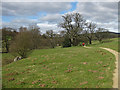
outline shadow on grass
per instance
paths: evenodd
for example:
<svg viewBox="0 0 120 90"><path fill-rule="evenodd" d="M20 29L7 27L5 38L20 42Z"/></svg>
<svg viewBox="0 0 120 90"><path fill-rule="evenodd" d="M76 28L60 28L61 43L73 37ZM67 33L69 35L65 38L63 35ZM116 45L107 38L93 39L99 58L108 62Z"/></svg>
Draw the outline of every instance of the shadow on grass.
<svg viewBox="0 0 120 90"><path fill-rule="evenodd" d="M13 59L9 58L11 59L6 58L8 59L2 59L2 66L4 66L13 62Z"/></svg>

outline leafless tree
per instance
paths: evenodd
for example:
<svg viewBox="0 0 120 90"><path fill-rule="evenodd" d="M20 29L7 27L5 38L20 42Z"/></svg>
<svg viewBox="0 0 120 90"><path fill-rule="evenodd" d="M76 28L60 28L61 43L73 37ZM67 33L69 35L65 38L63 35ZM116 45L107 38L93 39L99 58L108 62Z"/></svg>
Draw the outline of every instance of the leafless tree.
<svg viewBox="0 0 120 90"><path fill-rule="evenodd" d="M88 23L87 21L86 26L86 27L84 31L85 36L88 38L89 42L89 44L92 44L92 39L93 39L96 27L96 24L91 22Z"/></svg>
<svg viewBox="0 0 120 90"><path fill-rule="evenodd" d="M49 30L45 32L47 33L46 34L48 37L49 43L50 41L51 48L54 48L56 46L55 43L55 35L53 31L54 30Z"/></svg>
<svg viewBox="0 0 120 90"><path fill-rule="evenodd" d="M82 16L81 14L77 13L73 13L71 14L67 14L61 17L63 17L63 22L58 25L63 28L67 31L66 33L67 37L71 39L71 44L76 45L78 44L77 40L79 35L80 35L83 30L85 22L85 21Z"/></svg>
<svg viewBox="0 0 120 90"><path fill-rule="evenodd" d="M39 49L39 48L41 41L40 43L41 35L40 28L37 26L35 25L28 28L29 29L31 33L31 37L33 44L33 49Z"/></svg>
<svg viewBox="0 0 120 90"><path fill-rule="evenodd" d="M30 31L26 30L28 29L26 28L21 27L20 30L20 31L16 37L15 38L15 39L12 43L10 47L10 51L13 55L18 56L16 55L22 56L22 58L28 57L27 56L29 52L30 52L33 47L33 43L31 37L32 39Z"/></svg>
<svg viewBox="0 0 120 90"><path fill-rule="evenodd" d="M108 32L108 30L104 28L98 28L98 30L96 30L95 35L95 36L99 42L102 42L103 39L109 35Z"/></svg>

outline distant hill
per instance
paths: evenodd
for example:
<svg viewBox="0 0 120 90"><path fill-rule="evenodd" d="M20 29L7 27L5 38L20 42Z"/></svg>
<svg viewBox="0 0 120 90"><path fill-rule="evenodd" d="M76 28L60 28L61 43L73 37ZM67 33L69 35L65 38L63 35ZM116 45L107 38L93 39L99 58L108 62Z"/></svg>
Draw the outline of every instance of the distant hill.
<svg viewBox="0 0 120 90"><path fill-rule="evenodd" d="M118 34L120 35L120 33L113 32L109 32L109 33Z"/></svg>
<svg viewBox="0 0 120 90"><path fill-rule="evenodd" d="M113 32L109 32L111 37L113 38L116 37L120 37L120 33Z"/></svg>

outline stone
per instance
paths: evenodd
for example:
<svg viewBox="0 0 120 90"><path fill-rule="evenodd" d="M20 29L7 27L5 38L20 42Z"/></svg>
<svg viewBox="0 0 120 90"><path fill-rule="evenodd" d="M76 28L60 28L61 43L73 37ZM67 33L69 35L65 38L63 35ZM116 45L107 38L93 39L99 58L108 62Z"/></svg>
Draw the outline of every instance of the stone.
<svg viewBox="0 0 120 90"><path fill-rule="evenodd" d="M22 59L22 57L21 56L17 56L16 58L15 56L14 62L15 62Z"/></svg>

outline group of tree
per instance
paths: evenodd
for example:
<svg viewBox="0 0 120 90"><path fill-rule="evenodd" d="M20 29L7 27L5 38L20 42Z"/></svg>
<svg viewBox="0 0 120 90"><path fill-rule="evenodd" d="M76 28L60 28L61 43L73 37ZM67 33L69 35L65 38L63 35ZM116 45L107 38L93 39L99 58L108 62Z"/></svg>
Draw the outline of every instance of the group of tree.
<svg viewBox="0 0 120 90"><path fill-rule="evenodd" d="M39 27L35 25L27 27L21 27L20 26L19 31L15 29L11 28L5 28L7 27L2 28L2 46L3 52L11 52L13 55L18 56L16 55L22 56L22 58L28 57L27 56L27 54L31 52L31 51L35 49L50 48L54 48L57 46L68 47L80 45L80 42L84 42L87 44L92 44L92 40L97 40L101 43L104 38L109 38L110 36L109 31L103 28L98 27L97 29L97 24L96 24L92 22L88 22L83 18L81 14L77 13L73 13L71 14L64 14L66 15L62 16L63 18L63 22L59 23L58 26L62 28L64 28L64 30L59 33L60 34L54 32L53 30L49 30L45 32L47 33L42 34Z"/></svg>
<svg viewBox="0 0 120 90"><path fill-rule="evenodd" d="M35 25L33 26L31 26L27 28L28 27L20 27L18 32L17 30L10 28L2 28L2 52L5 53L9 53L9 52L13 54L15 56L22 56L22 58L28 57L27 56L32 50L39 49L52 48L56 48L54 47L58 45L62 45L61 42L62 44L62 39L63 39L60 35L53 32L53 30L46 31L45 35L44 33L43 35L40 31L40 28Z"/></svg>
<svg viewBox="0 0 120 90"><path fill-rule="evenodd" d="M108 35L109 31L107 29L99 27L97 29L97 24L96 24L92 22L88 22L84 19L82 15L78 13L70 13L72 14L67 14L61 17L63 17L63 22L59 24L59 27L61 27L65 29L66 30L65 39L64 43L63 44L64 47L75 46L79 45L80 41L82 41L86 43L92 44L92 40L95 39L96 39L100 42L102 42L102 39L107 38L109 38L109 33Z"/></svg>
<svg viewBox="0 0 120 90"><path fill-rule="evenodd" d="M15 29L9 28L5 28L7 27L3 28L2 29L2 48L3 50L1 51L5 52L9 52L10 42L15 39L13 38L15 37L17 33Z"/></svg>

